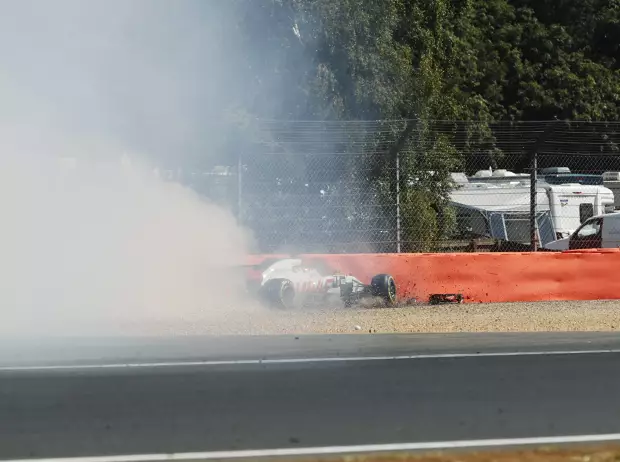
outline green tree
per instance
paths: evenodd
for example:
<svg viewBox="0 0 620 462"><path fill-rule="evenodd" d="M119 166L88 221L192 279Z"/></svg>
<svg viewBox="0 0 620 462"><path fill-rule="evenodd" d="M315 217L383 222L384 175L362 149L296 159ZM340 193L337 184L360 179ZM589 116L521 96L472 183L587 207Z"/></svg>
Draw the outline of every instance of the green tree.
<svg viewBox="0 0 620 462"><path fill-rule="evenodd" d="M329 217L329 223L345 223L351 231L377 219L359 204L385 204L386 220L394 216L393 205L397 186L401 193L401 211L405 237L412 250L431 249L433 241L450 234L448 196L452 186L449 173L454 170L523 165L528 159L504 158L502 140L495 138L492 121L589 120L620 120L620 3L616 0L255 0L239 2L239 29L248 52L242 61L248 84L238 98L235 114L249 121L256 117L285 120L386 120L361 136L358 129L348 138L324 141L320 149L351 153L342 160L325 160L338 166L339 178L329 177L331 201L347 211L344 217ZM314 157L311 162L300 165L271 172L275 189L296 183L299 191L305 191L301 178L285 178L281 172L310 172L318 166ZM275 138L269 142L283 151L292 146ZM368 188L356 195L354 185L366 182ZM395 160L399 158L400 183L396 185ZM235 132L235 143L244 135ZM368 163L378 166L369 172Z"/></svg>

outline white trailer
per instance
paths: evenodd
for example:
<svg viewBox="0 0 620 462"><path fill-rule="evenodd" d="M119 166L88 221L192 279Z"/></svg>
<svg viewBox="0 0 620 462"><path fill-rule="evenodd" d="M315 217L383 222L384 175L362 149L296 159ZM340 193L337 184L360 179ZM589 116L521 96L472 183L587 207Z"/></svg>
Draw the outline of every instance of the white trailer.
<svg viewBox="0 0 620 462"><path fill-rule="evenodd" d="M614 194L610 189L603 186L571 184L543 186L546 190L557 239L568 237L584 222L591 217L614 212Z"/></svg>
<svg viewBox="0 0 620 462"><path fill-rule="evenodd" d="M469 231L474 234L525 243L529 242L530 188L529 181L515 181L511 178L505 183L482 183L461 182L451 195L451 203L456 208L459 218L467 222ZM538 240L542 245L568 236L578 228L584 221L593 216L613 212L614 196L611 190L602 186L573 184L552 185L542 182L537 187L536 202L538 233Z"/></svg>
<svg viewBox="0 0 620 462"><path fill-rule="evenodd" d="M602 173L604 187L605 186L614 193L615 201L614 205L616 210L620 210L620 172L612 171Z"/></svg>

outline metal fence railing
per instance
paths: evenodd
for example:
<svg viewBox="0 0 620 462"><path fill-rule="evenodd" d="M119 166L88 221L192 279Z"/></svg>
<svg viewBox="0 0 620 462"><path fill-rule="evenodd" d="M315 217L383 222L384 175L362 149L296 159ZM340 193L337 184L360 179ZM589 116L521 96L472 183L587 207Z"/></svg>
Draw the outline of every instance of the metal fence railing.
<svg viewBox="0 0 620 462"><path fill-rule="evenodd" d="M226 189L242 223L251 229L262 252L432 252L500 249L504 250L538 248L571 233L589 216L612 211L620 206L620 175L613 173L620 171L620 124L596 122L552 122L496 123L401 120L337 122L261 121L251 130L252 140L247 150L241 153Z"/></svg>

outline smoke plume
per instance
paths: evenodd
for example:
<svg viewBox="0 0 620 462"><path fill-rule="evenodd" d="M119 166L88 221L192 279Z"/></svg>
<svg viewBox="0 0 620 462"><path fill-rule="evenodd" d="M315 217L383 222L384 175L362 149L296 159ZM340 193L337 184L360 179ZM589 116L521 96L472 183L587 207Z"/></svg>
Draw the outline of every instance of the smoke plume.
<svg viewBox="0 0 620 462"><path fill-rule="evenodd" d="M141 0L38 0L4 1L0 7L0 53L3 59L0 81L0 208L3 217L0 244L0 305L2 309L1 332L14 334L83 335L90 333L150 332L173 331L178 326L234 315L235 309L247 302L241 289L242 280L233 268L242 261L250 239L231 214L180 185L165 181L154 174L154 166L206 166L224 144L221 116L227 103L225 87L235 83L234 66L226 60L231 55L230 18L224 2Z"/></svg>

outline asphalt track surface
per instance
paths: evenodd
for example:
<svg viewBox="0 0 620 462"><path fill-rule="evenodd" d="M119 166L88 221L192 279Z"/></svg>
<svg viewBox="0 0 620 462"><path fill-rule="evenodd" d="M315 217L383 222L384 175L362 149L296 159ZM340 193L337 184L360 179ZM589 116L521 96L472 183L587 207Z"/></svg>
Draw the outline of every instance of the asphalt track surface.
<svg viewBox="0 0 620 462"><path fill-rule="evenodd" d="M44 458L314 447L607 434L620 434L620 334L521 334L365 335L145 339L3 340L0 344L0 459Z"/></svg>

